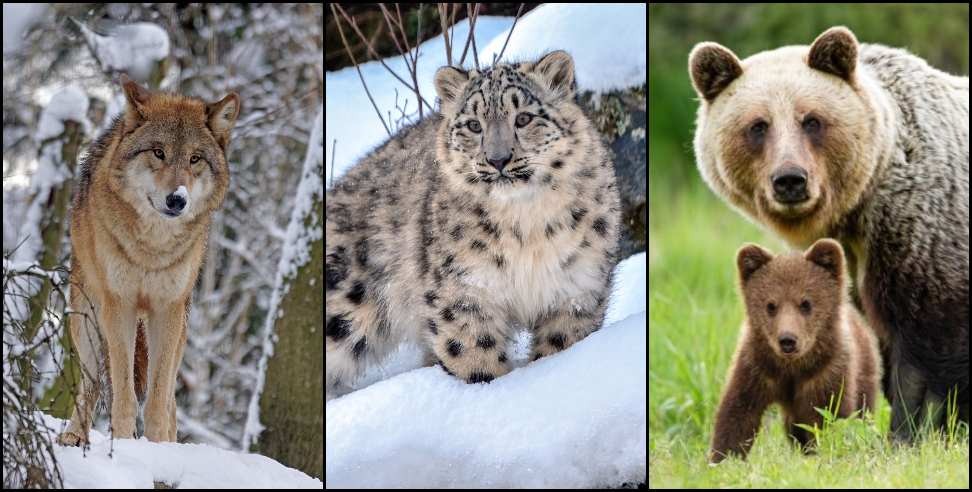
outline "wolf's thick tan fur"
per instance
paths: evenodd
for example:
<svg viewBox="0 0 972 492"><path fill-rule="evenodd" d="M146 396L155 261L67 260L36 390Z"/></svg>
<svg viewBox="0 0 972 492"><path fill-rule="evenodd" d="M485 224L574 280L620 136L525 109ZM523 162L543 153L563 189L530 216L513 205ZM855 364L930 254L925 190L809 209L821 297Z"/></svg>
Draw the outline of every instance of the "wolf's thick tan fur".
<svg viewBox="0 0 972 492"><path fill-rule="evenodd" d="M224 152L241 103L235 92L212 104L180 95L150 93L131 81L122 81L129 106L91 148L83 166L71 223L72 258L70 331L82 368L81 386L69 427L60 437L61 444L76 445L86 442L99 392L99 364L106 364L112 389L111 426L113 438L135 437L136 391L144 401L145 436L155 441L176 441L175 381L186 341L187 314L193 286L203 260L212 213L222 204L229 182L229 171Z"/></svg>

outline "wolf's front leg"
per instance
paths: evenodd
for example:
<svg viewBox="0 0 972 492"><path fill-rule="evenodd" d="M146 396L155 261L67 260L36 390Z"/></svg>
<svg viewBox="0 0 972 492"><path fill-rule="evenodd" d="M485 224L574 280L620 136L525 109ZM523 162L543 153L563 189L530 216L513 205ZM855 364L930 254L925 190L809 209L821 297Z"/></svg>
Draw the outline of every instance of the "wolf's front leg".
<svg viewBox="0 0 972 492"><path fill-rule="evenodd" d="M509 366L505 354L508 335L506 329L506 320L495 310L468 297L461 297L451 302L437 298L428 304L440 308L428 316L426 323L432 339L432 350L434 355L448 372L470 383L488 382L509 372Z"/></svg>
<svg viewBox="0 0 972 492"><path fill-rule="evenodd" d="M182 300L161 307L150 314L146 329L149 355L149 379L148 392L145 409L145 435L152 442L174 441L176 432L174 419L175 415L175 404L174 400L175 382L186 334L186 304Z"/></svg>
<svg viewBox="0 0 972 492"><path fill-rule="evenodd" d="M92 420L92 413L97 402L100 388L99 358L105 356L102 352L102 337L98 331L97 320L94 306L76 285L71 285L71 305L73 313L69 315L72 343L78 355L81 377L69 426L59 437L60 444L70 446L87 444Z"/></svg>
<svg viewBox="0 0 972 492"><path fill-rule="evenodd" d="M109 370L112 391L111 420L112 437L117 438L133 438L135 434L135 423L137 407L134 386L134 348L137 329L136 307L115 296L107 295L102 303L100 320L108 351Z"/></svg>

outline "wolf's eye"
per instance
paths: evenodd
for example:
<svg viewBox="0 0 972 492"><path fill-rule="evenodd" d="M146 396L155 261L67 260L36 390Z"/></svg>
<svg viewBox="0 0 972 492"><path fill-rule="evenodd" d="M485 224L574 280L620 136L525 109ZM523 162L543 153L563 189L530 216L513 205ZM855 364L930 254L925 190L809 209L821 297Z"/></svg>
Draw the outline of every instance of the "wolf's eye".
<svg viewBox="0 0 972 492"><path fill-rule="evenodd" d="M195 155L190 158L190 163L195 164L193 163L197 163L200 159L200 157Z"/></svg>
<svg viewBox="0 0 972 492"><path fill-rule="evenodd" d="M156 158L157 158L163 161L165 156L163 151L160 149L154 149L153 152Z"/></svg>
<svg viewBox="0 0 972 492"><path fill-rule="evenodd" d="M799 306L800 310L804 315L808 315L811 311L811 305L810 301L807 300L803 300L800 304Z"/></svg>
<svg viewBox="0 0 972 492"><path fill-rule="evenodd" d="M481 126L480 122L476 120L470 120L467 124L467 128L471 131L475 133L480 133L482 129Z"/></svg>
<svg viewBox="0 0 972 492"><path fill-rule="evenodd" d="M521 113L517 115L515 123L518 128L521 128L529 124L533 117L531 113Z"/></svg>
<svg viewBox="0 0 972 492"><path fill-rule="evenodd" d="M769 315L769 316L773 316L776 314L777 308L776 304L771 302L767 304L767 311Z"/></svg>

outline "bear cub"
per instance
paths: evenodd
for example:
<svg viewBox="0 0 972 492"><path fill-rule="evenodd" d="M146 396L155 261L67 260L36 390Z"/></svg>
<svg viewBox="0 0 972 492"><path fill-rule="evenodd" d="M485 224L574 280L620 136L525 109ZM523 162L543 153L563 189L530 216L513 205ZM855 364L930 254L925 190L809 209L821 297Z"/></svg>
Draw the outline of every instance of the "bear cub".
<svg viewBox="0 0 972 492"><path fill-rule="evenodd" d="M813 435L795 424L822 425L822 417L814 408L826 408L840 397L836 415L846 417L858 410L872 410L881 378L877 338L850 303L847 294L843 252L839 243L831 239L817 240L804 254L798 252L776 256L756 245L744 245L737 254L737 265L746 314L740 339L730 370L727 385L717 412L709 462L718 463L731 454L746 456L757 434L764 411L772 402L781 404L785 418L785 430L804 451L811 451Z"/></svg>

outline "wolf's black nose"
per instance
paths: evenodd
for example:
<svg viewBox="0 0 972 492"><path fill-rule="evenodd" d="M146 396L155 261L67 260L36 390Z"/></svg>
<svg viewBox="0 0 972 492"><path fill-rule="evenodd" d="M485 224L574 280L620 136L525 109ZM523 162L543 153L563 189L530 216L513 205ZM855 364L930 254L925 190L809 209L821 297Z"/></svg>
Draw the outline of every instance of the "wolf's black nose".
<svg viewBox="0 0 972 492"><path fill-rule="evenodd" d="M172 193L167 195L165 200L166 206L169 210L176 212L181 212L186 204L186 199L180 194Z"/></svg>

